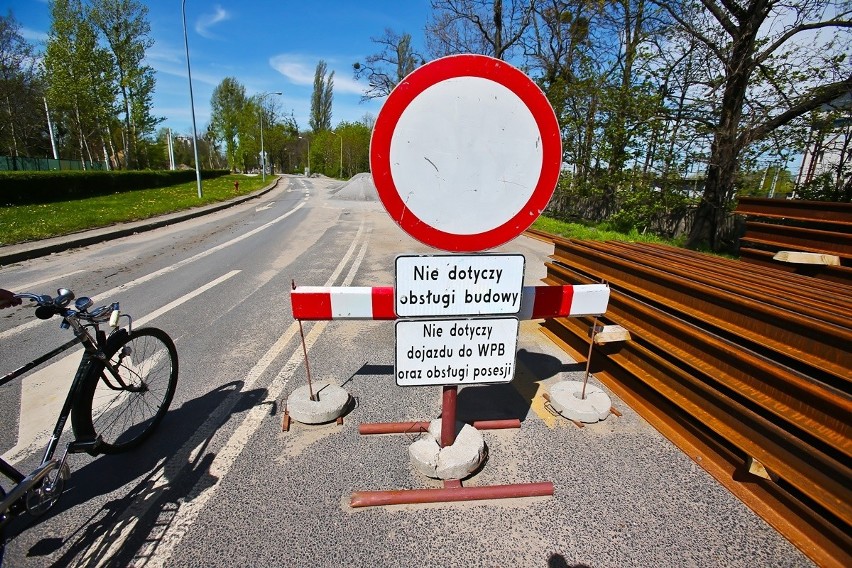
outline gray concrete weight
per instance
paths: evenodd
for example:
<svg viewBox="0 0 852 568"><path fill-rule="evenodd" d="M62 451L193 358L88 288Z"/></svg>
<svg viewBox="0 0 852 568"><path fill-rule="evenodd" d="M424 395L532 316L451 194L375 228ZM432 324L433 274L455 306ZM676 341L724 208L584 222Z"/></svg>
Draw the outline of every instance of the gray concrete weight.
<svg viewBox="0 0 852 568"><path fill-rule="evenodd" d="M332 421L343 415L349 400L349 393L340 387L329 383L320 383L313 386L314 392L318 400L311 400L309 388L305 385L294 390L287 399L287 408L291 417L299 422L307 424L319 424Z"/></svg>
<svg viewBox="0 0 852 568"><path fill-rule="evenodd" d="M579 381L564 381L553 385L550 390L551 406L564 417L586 423L593 423L605 419L609 416L612 402L609 396L600 388L591 384L586 384L585 399L581 398L583 383Z"/></svg>
<svg viewBox="0 0 852 568"><path fill-rule="evenodd" d="M485 457L485 444L481 433L473 426L456 421L457 436L453 444L444 448L440 446L439 442L441 438L441 419L437 419L430 422L429 430L409 447L410 458L416 469L428 477L440 479L463 479L478 469Z"/></svg>

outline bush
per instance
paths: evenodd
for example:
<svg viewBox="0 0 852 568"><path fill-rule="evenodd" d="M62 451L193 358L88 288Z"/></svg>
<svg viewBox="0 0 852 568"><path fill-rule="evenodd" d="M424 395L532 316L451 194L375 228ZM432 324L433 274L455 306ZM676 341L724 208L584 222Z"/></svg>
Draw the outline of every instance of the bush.
<svg viewBox="0 0 852 568"><path fill-rule="evenodd" d="M130 171L0 171L0 206L51 203L157 187L166 187L194 180L196 176L195 170L152 170ZM205 170L201 172L204 179L212 179L231 173L227 170Z"/></svg>

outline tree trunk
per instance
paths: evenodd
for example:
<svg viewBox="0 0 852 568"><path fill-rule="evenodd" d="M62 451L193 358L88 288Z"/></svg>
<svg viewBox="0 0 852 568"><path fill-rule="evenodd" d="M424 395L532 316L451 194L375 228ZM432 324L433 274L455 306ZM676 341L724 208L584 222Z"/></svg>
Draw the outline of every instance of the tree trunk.
<svg viewBox="0 0 852 568"><path fill-rule="evenodd" d="M17 146L15 129L14 122L14 117L10 100L7 95L7 105L9 117L10 125L10 131L12 146L10 149L12 151L12 155L16 160L18 156L18 151Z"/></svg>
<svg viewBox="0 0 852 568"><path fill-rule="evenodd" d="M129 169L131 149L131 137L130 114L130 103L127 89L124 85L124 74L120 72L121 90L125 109L124 130L123 136L124 140L124 168L125 170Z"/></svg>
<svg viewBox="0 0 852 568"><path fill-rule="evenodd" d="M110 152L108 160L109 165L111 169L118 169L116 149L115 148L111 127L107 126L107 132Z"/></svg>
<svg viewBox="0 0 852 568"><path fill-rule="evenodd" d="M687 240L687 247L693 249L708 245L712 251L718 251L721 244L719 230L727 213L728 206L735 193L735 182L739 153L746 140L738 136L745 96L754 65L752 58L758 26L762 18L746 21L739 30L738 36L731 47L731 54L726 67L726 78L719 123L713 139L703 196L696 211L694 223Z"/></svg>
<svg viewBox="0 0 852 568"><path fill-rule="evenodd" d="M107 148L106 141L103 135L103 132L99 129L100 134L101 144L104 156L104 162L106 171L110 171L109 157L109 153Z"/></svg>
<svg viewBox="0 0 852 568"><path fill-rule="evenodd" d="M494 40L494 58L503 59L503 48L502 41L503 37L502 22L502 0L494 0L493 5Z"/></svg>

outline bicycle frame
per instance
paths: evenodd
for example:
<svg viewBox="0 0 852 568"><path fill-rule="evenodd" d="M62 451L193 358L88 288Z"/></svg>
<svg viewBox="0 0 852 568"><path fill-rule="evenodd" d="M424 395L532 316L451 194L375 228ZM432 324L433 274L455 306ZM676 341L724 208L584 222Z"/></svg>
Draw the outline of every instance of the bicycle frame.
<svg viewBox="0 0 852 568"><path fill-rule="evenodd" d="M97 323L84 325L77 321L64 317L62 327L70 326L74 328L75 338L0 378L0 386L4 385L81 342L85 349L79 364L72 383L39 466L29 476L24 474L0 457L0 473L17 484L7 493L0 506L0 525L3 521L2 516L21 498L55 469L62 467L69 452L84 451L96 445L98 440L75 440L69 444L61 460L52 459L56 450L82 382L89 370L93 360L98 360L110 374L124 387L121 377L104 354L107 339L105 333L101 331ZM84 328L89 326L94 327L96 339Z"/></svg>

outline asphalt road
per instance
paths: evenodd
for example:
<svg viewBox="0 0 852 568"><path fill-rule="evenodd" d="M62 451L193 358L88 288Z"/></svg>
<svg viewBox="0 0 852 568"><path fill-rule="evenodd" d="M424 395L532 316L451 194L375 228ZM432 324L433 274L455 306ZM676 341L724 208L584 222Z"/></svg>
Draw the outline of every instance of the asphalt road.
<svg viewBox="0 0 852 568"><path fill-rule="evenodd" d="M517 375L511 384L461 388L458 416L468 419L521 417L521 429L485 432L489 460L465 486L553 481L555 496L475 502L351 509L348 502L352 491L439 487L415 471L408 458L409 435L359 436L358 423L432 419L440 415L440 387L397 388L393 376L394 326L389 322L341 321L306 323L304 331L314 379L342 385L358 402L342 425L294 426L281 433L282 401L306 380L301 341L290 311L289 284L347 286L392 285L396 254L434 252L405 235L374 200L340 200L339 182L286 176L275 190L235 207L155 230L0 267L0 287L49 293L61 285L105 303L116 300L139 322L164 329L175 339L180 359L180 382L172 407L156 434L141 449L122 456L70 456L72 475L61 501L42 518L21 517L7 526L6 566L551 566L810 566L809 560L619 400L612 399L623 415L581 429L547 412L541 396L554 382L582 376L582 369L540 334L536 322L521 323ZM4 457L24 469L34 467L75 362L62 359L0 390L0 408L7 428L0 436ZM0 313L0 359L4 373L70 338L54 321L40 322L24 307ZM538 285L550 247L522 236L499 250L526 255L525 283Z"/></svg>

